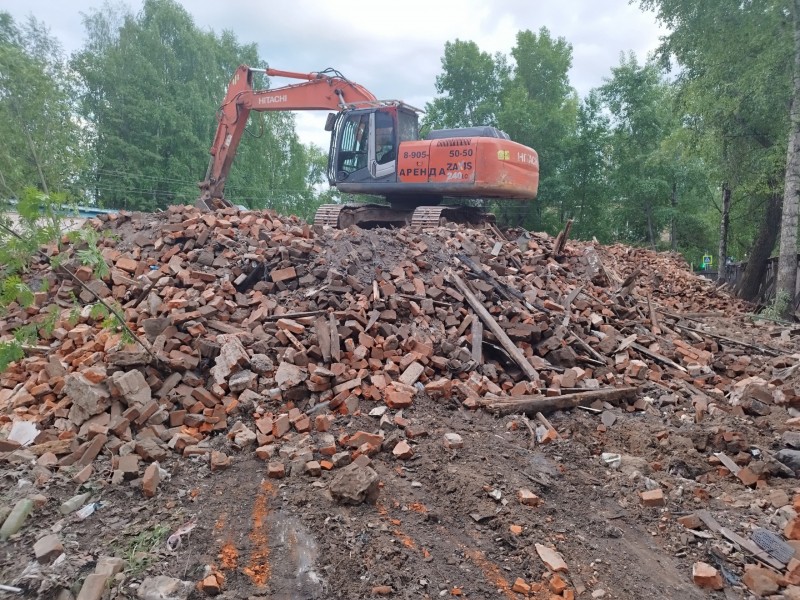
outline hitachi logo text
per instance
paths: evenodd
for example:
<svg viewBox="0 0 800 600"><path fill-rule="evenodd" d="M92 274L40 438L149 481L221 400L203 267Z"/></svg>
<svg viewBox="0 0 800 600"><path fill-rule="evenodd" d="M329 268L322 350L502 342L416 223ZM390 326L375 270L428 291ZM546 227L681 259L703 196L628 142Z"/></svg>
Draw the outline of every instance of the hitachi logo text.
<svg viewBox="0 0 800 600"><path fill-rule="evenodd" d="M287 102L288 96L286 95L275 95L271 96L262 96L258 98L258 105Z"/></svg>

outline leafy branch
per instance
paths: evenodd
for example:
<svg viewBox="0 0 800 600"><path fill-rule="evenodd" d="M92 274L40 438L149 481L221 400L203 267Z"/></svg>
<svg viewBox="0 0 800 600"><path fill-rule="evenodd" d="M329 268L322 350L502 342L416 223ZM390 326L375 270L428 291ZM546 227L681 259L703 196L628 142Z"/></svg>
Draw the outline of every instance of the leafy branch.
<svg viewBox="0 0 800 600"><path fill-rule="evenodd" d="M90 311L104 318L102 326L121 331L123 343L137 343L158 363L158 358L151 349L126 323L119 307L112 306L86 285L67 267L58 260L54 260L38 248L38 240L35 235L28 239L15 231L5 223L0 222L0 229L25 246L30 253L28 258L21 263L26 265L32 254L37 254L55 270L65 273L84 290L96 298L97 303ZM109 273L109 269L98 249L100 236L95 230L84 228L69 235L71 239L83 241L87 248L76 251L76 256L81 263L91 266L97 276L102 277ZM10 274L0 282L0 304L7 304L15 300L22 306L30 306L34 299L33 293L17 274ZM26 325L17 330L12 341L0 343L0 371L22 356L24 340L30 339L31 331ZM27 203L19 214L30 225L29 230L35 231L34 209ZM56 219L54 231L58 229L58 223ZM36 325L32 331L35 337ZM39 199L45 196L39 193Z"/></svg>

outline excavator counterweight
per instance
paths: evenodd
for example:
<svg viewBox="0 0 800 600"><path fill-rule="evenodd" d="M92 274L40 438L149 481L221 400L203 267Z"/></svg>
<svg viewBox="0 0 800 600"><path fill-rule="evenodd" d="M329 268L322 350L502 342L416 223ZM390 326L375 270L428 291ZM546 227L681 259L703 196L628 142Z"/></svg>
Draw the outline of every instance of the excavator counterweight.
<svg viewBox="0 0 800 600"><path fill-rule="evenodd" d="M218 114L219 123L211 150L211 158L206 176L200 187L202 192L197 205L208 210L231 205L224 197L224 186L251 110L260 111L293 110L333 110L326 127L331 133L328 172L328 183L345 193L384 197L389 205L368 204L324 205L316 213L315 224L344 228L351 226L434 226L446 220L469 223L485 221L488 217L473 207L440 205L446 199L489 199L534 200L538 191L539 168L537 151L510 140L506 134L492 127L476 127L433 131L423 140L419 135L418 110L400 101L380 101L369 91L332 70L306 74L271 69L257 70L241 65L234 74ZM276 88L253 90L253 76L256 72L303 81Z"/></svg>

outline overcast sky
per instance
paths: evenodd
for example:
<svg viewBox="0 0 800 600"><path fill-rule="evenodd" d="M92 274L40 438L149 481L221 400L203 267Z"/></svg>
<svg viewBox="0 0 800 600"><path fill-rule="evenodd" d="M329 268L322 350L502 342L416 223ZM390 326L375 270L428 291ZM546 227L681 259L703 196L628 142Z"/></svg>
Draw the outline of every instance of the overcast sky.
<svg viewBox="0 0 800 600"><path fill-rule="evenodd" d="M306 72L332 67L365 86L381 99L399 99L421 108L433 97L445 42L458 39L475 41L483 51L509 53L519 30L547 27L554 37L563 37L573 45L573 67L570 73L571 82L582 97L609 76L611 67L618 65L620 52L633 51L642 61L657 45L663 30L658 27L654 15L625 0L560 0L555 2L538 0L407 0L398 4L314 0L264 1L246 0L179 0L201 29L232 30L241 43L257 42L261 56L273 68ZM32 14L47 24L69 54L82 46L84 35L81 14L103 6L103 0L1 0L0 8L20 20ZM298 113L298 132L303 140L327 147L329 136L323 129L326 115L317 113ZM137 13L142 5L140 0L122 3ZM280 80L272 79L272 86L280 85Z"/></svg>

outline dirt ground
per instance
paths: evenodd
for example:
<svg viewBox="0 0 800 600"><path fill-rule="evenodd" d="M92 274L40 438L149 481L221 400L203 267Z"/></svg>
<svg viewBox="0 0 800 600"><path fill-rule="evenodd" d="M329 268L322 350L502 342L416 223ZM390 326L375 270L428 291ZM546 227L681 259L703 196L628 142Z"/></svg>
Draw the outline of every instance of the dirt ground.
<svg viewBox="0 0 800 600"><path fill-rule="evenodd" d="M633 600L650 596L687 599L708 597L691 582L691 566L697 559L712 562L709 542L689 536L673 518L704 506L720 521L735 524L746 520L768 526L769 513L757 507L777 487L791 494L795 481L775 479L768 490L751 491L729 477L701 487L684 470L712 471L693 446L719 426L746 432L751 442L769 443L753 424L726 416L698 425L680 421L678 409L623 413L604 435L597 432L599 417L580 411L559 414L551 420L564 439L539 448L518 416L501 418L427 400L414 407L414 418L430 432L415 445L415 459L403 462L380 455L373 463L383 483L377 504L348 507L333 503L325 489L331 473L316 479L299 474L280 481L266 479L264 462L247 455L237 456L231 469L214 474L201 461L170 459L165 466L172 476L156 498L146 500L133 488L108 487L98 493L105 506L84 521L61 517L56 508L76 490L58 475L41 491L48 501L36 518L36 529L60 530L70 546L82 550L57 579L76 580L91 570L97 552L122 554L136 566L117 590L118 597L135 597L134 581L147 575L164 574L195 582L203 577L207 565L214 565L226 575L223 597L284 599L369 598L375 586L391 586L394 598L520 598L510 588L516 578L546 582L546 570L533 548L536 543L555 546L570 566L565 578L580 592L578 596ZM37 532L33 531L3 546L2 581L14 579ZM647 508L640 505L637 492L648 476L670 491L667 508ZM188 521L197 525L174 552L168 550L163 538ZM25 467L3 472L5 484L24 492ZM520 488L528 488L542 499L540 507L522 506L515 496ZM447 451L441 442L444 432L461 433L465 448ZM607 451L624 455L620 472L606 468L599 455ZM361 414L347 428L374 429L374 419ZM749 595L733 586L726 597L744 598ZM521 534L510 533L511 525L521 526ZM667 444L658 439L665 427ZM488 494L499 489L499 502ZM205 597L196 590L191 598ZM700 487L708 494L693 494Z"/></svg>

